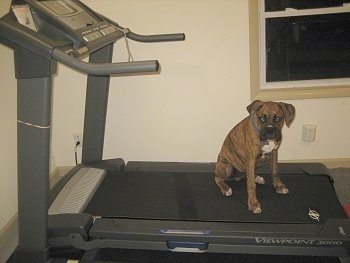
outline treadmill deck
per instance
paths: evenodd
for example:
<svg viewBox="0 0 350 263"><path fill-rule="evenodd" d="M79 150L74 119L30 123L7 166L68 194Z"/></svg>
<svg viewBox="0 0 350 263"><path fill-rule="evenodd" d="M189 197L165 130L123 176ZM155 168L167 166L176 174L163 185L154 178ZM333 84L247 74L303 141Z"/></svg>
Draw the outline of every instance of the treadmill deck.
<svg viewBox="0 0 350 263"><path fill-rule="evenodd" d="M325 174L310 174L306 172L297 173L293 172L280 173L281 178L291 192L287 195L277 194L272 185L270 173L259 173L267 182L263 185L257 185L257 195L263 211L261 214L254 214L248 211L247 202L246 180L227 182L233 188L233 196L227 197L222 195L214 180L214 175L212 171L178 171L174 170L166 171L151 170L141 171L130 169L123 172L116 172L108 174L88 206L86 212L96 216L120 218L203 221L216 222L294 223L301 223L314 224L323 223L330 218L347 218L338 200L329 176Z"/></svg>

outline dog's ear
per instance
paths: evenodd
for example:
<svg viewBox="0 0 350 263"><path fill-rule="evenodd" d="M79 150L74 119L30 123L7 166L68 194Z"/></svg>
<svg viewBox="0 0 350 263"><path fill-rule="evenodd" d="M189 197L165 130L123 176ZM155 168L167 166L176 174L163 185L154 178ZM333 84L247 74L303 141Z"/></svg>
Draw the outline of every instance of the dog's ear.
<svg viewBox="0 0 350 263"><path fill-rule="evenodd" d="M250 114L255 110L259 109L263 104L263 102L259 100L257 100L253 101L250 105L249 104L246 108L249 113Z"/></svg>
<svg viewBox="0 0 350 263"><path fill-rule="evenodd" d="M291 104L280 102L279 103L284 113L284 116L287 127L290 127L291 124L294 119L295 115L295 107Z"/></svg>

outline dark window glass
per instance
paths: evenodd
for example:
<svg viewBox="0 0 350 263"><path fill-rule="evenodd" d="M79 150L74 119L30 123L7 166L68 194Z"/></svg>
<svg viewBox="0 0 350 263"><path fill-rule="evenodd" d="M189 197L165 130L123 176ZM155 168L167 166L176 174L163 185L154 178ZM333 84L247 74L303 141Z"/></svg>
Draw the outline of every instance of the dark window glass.
<svg viewBox="0 0 350 263"><path fill-rule="evenodd" d="M350 13L338 13L340 14L302 16L292 17L270 18L266 19L266 82L297 80L340 78L350 77Z"/></svg>

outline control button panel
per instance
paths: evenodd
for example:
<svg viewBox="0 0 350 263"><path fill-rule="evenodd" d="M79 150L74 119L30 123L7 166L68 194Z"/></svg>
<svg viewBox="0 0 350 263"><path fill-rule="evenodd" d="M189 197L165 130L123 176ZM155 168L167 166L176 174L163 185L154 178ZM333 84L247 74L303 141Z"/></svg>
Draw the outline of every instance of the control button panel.
<svg viewBox="0 0 350 263"><path fill-rule="evenodd" d="M117 31L116 27L112 25L109 25L105 24L98 27L97 27L84 31L81 33L83 37L86 42L90 42L100 38L107 35L111 34Z"/></svg>
<svg viewBox="0 0 350 263"><path fill-rule="evenodd" d="M87 41L92 41L97 39L103 36L100 32L96 32L92 33L89 34L85 35L84 34L84 39Z"/></svg>
<svg viewBox="0 0 350 263"><path fill-rule="evenodd" d="M116 28L114 26L110 26L108 27L100 30L100 31L103 35L107 35L112 33L116 31Z"/></svg>

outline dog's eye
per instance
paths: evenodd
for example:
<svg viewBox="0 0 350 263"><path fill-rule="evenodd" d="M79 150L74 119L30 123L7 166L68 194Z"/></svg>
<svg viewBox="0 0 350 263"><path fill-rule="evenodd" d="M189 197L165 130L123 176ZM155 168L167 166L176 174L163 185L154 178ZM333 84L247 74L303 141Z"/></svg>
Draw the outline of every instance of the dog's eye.
<svg viewBox="0 0 350 263"><path fill-rule="evenodd" d="M278 116L275 116L274 118L274 122L280 122L282 118Z"/></svg>
<svg viewBox="0 0 350 263"><path fill-rule="evenodd" d="M265 123L266 121L266 116L262 116L259 118L262 123Z"/></svg>

